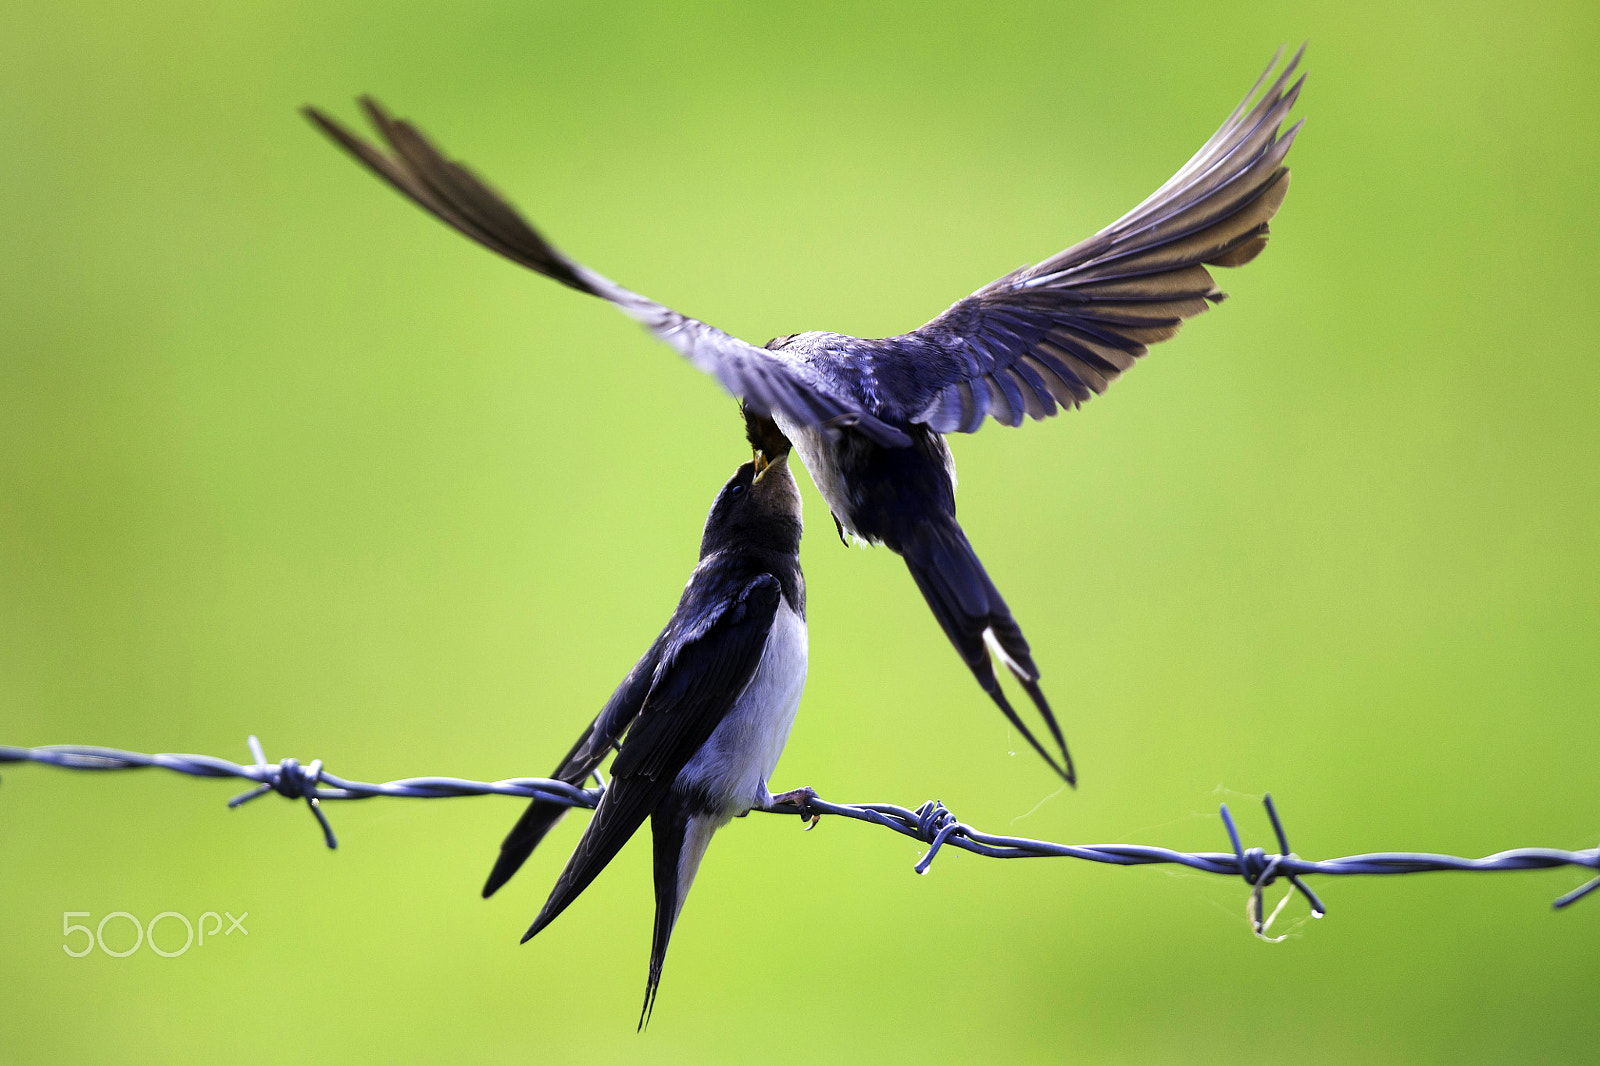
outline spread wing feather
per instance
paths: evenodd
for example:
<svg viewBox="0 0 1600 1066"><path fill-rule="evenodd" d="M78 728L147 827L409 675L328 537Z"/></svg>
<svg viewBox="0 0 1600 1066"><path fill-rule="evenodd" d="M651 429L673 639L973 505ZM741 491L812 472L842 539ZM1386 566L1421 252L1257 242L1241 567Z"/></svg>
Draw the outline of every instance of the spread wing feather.
<svg viewBox="0 0 1600 1066"><path fill-rule="evenodd" d="M886 446L904 446L910 439L903 431L883 423L852 400L837 395L808 368L767 349L757 347L642 296L567 258L544 239L508 202L462 164L446 158L414 125L393 118L374 100L363 97L362 107L388 149L383 151L316 108L304 108L306 116L344 149L416 204L466 236L510 260L572 288L608 300L761 414L779 411L798 424L809 426L854 426Z"/></svg>
<svg viewBox="0 0 1600 1066"><path fill-rule="evenodd" d="M1278 60L1278 56L1214 135L1169 181L1133 210L1092 237L1037 264L1008 274L965 298L913 333L879 340L852 341L829 334L823 344L844 359L866 363L882 397L879 412L941 431L976 432L987 416L1012 427L1027 418L1042 419L1100 394L1153 344L1173 337L1183 322L1224 298L1206 267L1237 267L1253 259L1266 244L1269 222L1283 201L1290 181L1285 159L1300 125L1279 133L1304 81L1291 81L1304 48L1257 98Z"/></svg>
<svg viewBox="0 0 1600 1066"><path fill-rule="evenodd" d="M582 785L612 751L643 705L656 671L665 637L664 632L633 668L598 715L564 758L551 777L576 786ZM494 866L482 890L483 897L488 898L516 873L546 835L567 814L567 805L537 799L532 801L502 843Z"/></svg>
<svg viewBox="0 0 1600 1066"><path fill-rule="evenodd" d="M1032 266L1021 268L983 287L916 331L887 339L864 339L829 333L799 334L761 349L631 291L560 254L507 202L462 165L443 156L414 126L392 118L370 98L361 102L388 150L380 150L312 107L306 115L367 167L435 216L491 250L556 281L610 301L760 414L780 412L796 424L814 427L853 426L884 446L905 447L911 439L901 427L918 422L940 432L976 432L987 417L1012 426L1081 404L1104 390L1154 344L1174 336L1184 321L1224 298L1207 267L1241 267L1261 252L1290 180L1284 161L1300 126L1281 129L1304 81L1293 79L1303 47L1267 86L1280 54L1217 131L1177 173L1137 207L1092 237Z"/></svg>

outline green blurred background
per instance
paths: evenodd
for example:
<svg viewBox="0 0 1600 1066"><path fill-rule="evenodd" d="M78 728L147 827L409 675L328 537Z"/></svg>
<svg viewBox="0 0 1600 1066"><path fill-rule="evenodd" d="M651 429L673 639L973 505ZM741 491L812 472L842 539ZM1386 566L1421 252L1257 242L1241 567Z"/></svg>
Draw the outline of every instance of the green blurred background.
<svg viewBox="0 0 1600 1066"><path fill-rule="evenodd" d="M1232 295L1081 413L955 440L964 524L1030 637L1082 771L1080 789L1064 793L971 683L891 553L843 549L806 478L813 671L775 786L813 785L833 800L944 801L973 825L1059 840L1224 849L1218 802L1240 812L1250 844L1271 841L1256 798L1272 789L1301 854L1595 845L1600 638L1596 167L1600 48L1590 5L1029 4L583 6L527 3L96 3L11 4L0 40L0 743L90 743L245 758L244 737L366 781L429 773L491 778L547 773L666 618L692 565L705 508L745 451L732 401L612 309L513 268L408 207L310 130L295 109L375 93L505 190L569 252L629 285L751 340L816 327L874 336L910 329L982 283L1088 235L1146 196L1207 137L1279 43L1311 39L1294 185L1265 256L1221 280ZM1550 913L1579 872L1319 882L1331 914L1272 947L1251 937L1237 880L1053 861L997 863L950 851L918 879L916 843L856 823L751 817L718 836L677 933L652 1029L635 1036L651 919L647 848L636 844L535 944L516 945L581 828L572 819L493 902L476 895L517 801L335 805L340 851L325 851L306 812L272 798L230 813L227 783L15 767L0 786L0 1059L162 1061L252 1050L347 1060L643 1061L1478 1060L1592 1058L1600 902ZM63 955L60 913L249 911L248 930L173 958Z"/></svg>

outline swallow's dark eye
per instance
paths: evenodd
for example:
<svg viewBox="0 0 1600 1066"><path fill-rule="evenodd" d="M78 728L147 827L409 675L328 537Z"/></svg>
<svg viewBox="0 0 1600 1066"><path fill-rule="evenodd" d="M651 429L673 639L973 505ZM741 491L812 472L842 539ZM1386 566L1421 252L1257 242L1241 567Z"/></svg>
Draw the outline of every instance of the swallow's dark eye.
<svg viewBox="0 0 1600 1066"><path fill-rule="evenodd" d="M745 486L740 484L736 484L731 487L729 492L730 498L740 496L745 490Z"/></svg>

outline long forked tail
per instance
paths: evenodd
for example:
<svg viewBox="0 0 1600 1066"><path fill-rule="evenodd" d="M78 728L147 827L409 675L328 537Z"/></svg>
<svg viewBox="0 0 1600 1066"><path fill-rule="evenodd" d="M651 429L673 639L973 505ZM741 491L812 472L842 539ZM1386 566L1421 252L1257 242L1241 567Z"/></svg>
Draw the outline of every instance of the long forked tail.
<svg viewBox="0 0 1600 1066"><path fill-rule="evenodd" d="M727 820L692 810L685 797L673 791L660 802L651 816L653 834L654 874L656 910L646 991L639 1023L640 1031L647 1026L651 1016L671 935L710 839L718 825Z"/></svg>
<svg viewBox="0 0 1600 1066"><path fill-rule="evenodd" d="M1068 784L1076 784L1074 765L1057 721L1039 686L1039 674L1026 639L958 524L953 520L920 522L902 541L901 553L913 578L944 631L980 684L1010 721L1041 756ZM1004 694L993 670L991 652L1000 659L1033 701L1062 754L1059 762L1047 751L1019 717Z"/></svg>

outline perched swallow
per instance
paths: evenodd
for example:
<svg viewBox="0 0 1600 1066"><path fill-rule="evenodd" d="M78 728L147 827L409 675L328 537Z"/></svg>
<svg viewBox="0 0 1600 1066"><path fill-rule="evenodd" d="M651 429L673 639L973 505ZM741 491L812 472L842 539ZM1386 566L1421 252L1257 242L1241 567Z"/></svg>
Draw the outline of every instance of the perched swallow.
<svg viewBox="0 0 1600 1066"><path fill-rule="evenodd" d="M797 555L802 531L800 496L787 465L786 453L745 462L721 490L707 518L697 565L668 624L623 681L553 776L578 785L615 749L610 783L574 852L523 942L548 925L586 888L649 816L654 840L655 924L641 1029L651 1013L671 933L713 832L736 816L809 793L803 789L773 797L767 785L788 737L806 680L808 656L804 580ZM488 897L512 876L566 808L534 800L505 840L482 894Z"/></svg>
<svg viewBox="0 0 1600 1066"><path fill-rule="evenodd" d="M1290 81L1301 57L1298 52L1263 92L1277 57L1219 129L1171 179L1132 211L1084 242L987 284L914 332L877 340L816 331L780 337L759 348L622 287L558 252L508 203L462 165L445 157L412 125L392 118L370 98L361 103L388 150L380 150L313 108L307 116L384 180L453 228L515 262L580 291L611 301L743 401L755 417L765 415L801 456L840 530L900 553L941 626L985 691L1036 750L1070 783L1075 777L1065 741L1042 691L1028 643L955 518L955 467L943 434L978 431L987 417L1010 427L1080 405L1106 388L1154 343L1173 337L1183 322L1225 298L1206 267L1238 267L1258 255L1290 182L1285 160L1300 124L1279 134L1304 80ZM1061 751L1058 763L1014 712L995 678L991 650L1028 693Z"/></svg>

